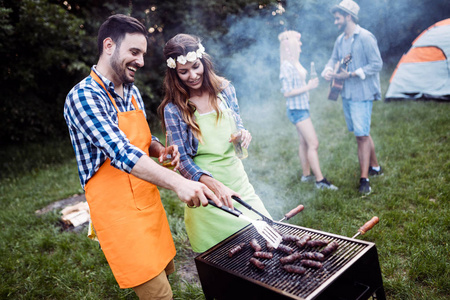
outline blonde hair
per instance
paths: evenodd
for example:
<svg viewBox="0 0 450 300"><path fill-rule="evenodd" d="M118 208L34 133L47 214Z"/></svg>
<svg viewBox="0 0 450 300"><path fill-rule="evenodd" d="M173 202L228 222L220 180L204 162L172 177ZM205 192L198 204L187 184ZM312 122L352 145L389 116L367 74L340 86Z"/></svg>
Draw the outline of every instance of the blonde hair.
<svg viewBox="0 0 450 300"><path fill-rule="evenodd" d="M164 116L164 107L169 103L175 104L181 112L182 118L190 128L197 139L202 143L202 136L200 128L195 119L194 114L196 109L194 105L189 102L190 94L189 88L181 81L177 73L176 69L167 68L164 80L164 97L162 102L158 108L158 113L162 121L163 128L165 127ZM209 55L205 52L200 59L204 68L202 87L209 95L209 101L211 105L217 113L217 121L220 116L220 109L216 100L218 95L229 83L226 79L217 75L214 70L213 64ZM185 55L189 52L198 50L200 42L199 38L195 36L187 34L177 34L166 43L163 51L166 59L171 57L175 59L181 55Z"/></svg>
<svg viewBox="0 0 450 300"><path fill-rule="evenodd" d="M280 42L280 63L281 63L286 60L291 62L298 61L299 59L299 54L298 50L296 50L298 46L297 44L301 38L301 34L296 31L291 30L283 32L277 36Z"/></svg>

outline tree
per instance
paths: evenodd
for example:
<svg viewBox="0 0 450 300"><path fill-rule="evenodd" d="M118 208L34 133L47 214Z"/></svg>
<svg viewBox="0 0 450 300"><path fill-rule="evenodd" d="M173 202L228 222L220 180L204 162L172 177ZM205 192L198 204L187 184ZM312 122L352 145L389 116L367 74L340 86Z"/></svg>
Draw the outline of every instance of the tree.
<svg viewBox="0 0 450 300"><path fill-rule="evenodd" d="M82 46L85 37L84 31L80 30L81 20L73 16L59 6L40 0L23 0L21 1L3 1L1 10L2 14L2 41L8 41L0 46L0 73L2 78L0 87L3 92L1 97L0 124L1 128L0 141L25 141L34 140L49 134L61 133L61 122L63 121L61 113L64 96L77 76L77 71L86 69L84 63L79 60L79 50Z"/></svg>
<svg viewBox="0 0 450 300"><path fill-rule="evenodd" d="M318 69L328 59L335 39L339 33L333 25L333 18L328 9L335 3L328 0L172 0L168 1L152 0L0 0L0 87L2 91L0 113L0 143L38 141L48 135L55 137L67 137L67 131L62 114L63 105L66 95L76 83L89 74L90 67L97 62L96 37L98 28L107 17L116 13L131 15L144 23L149 31L148 54L145 59L145 67L137 73L136 83L142 94L152 126L159 123L154 113L162 98L161 84L166 68L162 52L165 42L179 32L194 34L201 37L205 46L214 59L219 72L234 82L238 92L247 97L261 101L270 93L278 91L278 56L279 46L277 35L285 29L301 31L303 44L301 62L305 65L314 60ZM439 0L419 1L355 0L361 6L360 17L361 25L374 33L378 40L383 60L389 62L396 62L418 34L435 22L449 16L450 2Z"/></svg>

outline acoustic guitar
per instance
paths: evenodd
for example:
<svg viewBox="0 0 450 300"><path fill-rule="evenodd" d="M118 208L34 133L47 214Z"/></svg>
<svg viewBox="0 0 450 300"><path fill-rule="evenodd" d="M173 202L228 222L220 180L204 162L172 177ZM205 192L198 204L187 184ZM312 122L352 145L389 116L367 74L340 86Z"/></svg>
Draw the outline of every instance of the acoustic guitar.
<svg viewBox="0 0 450 300"><path fill-rule="evenodd" d="M344 79L340 79L334 78L333 79L330 85L330 89L328 97L329 101L330 100L336 101L343 87L344 81ZM348 67L348 65L353 57L351 56L353 55L349 54L342 59L342 60L337 62L335 66L334 73L337 74L341 72L341 68L347 71Z"/></svg>

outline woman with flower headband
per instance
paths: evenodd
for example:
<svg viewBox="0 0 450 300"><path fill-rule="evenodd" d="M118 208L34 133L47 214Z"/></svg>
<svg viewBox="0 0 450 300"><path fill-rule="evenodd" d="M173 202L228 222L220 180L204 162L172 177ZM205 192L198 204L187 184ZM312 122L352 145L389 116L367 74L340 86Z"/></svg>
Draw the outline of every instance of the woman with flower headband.
<svg viewBox="0 0 450 300"><path fill-rule="evenodd" d="M224 205L235 207L251 218L259 218L254 213L244 208L238 203L232 203L232 196L237 196L265 215L270 216L249 181L241 161L236 155L230 137L236 126L239 131L237 139L241 141L242 147L248 148L252 137L250 133L244 129L239 113L239 108L234 87L231 83L214 72L213 65L209 56L197 37L186 34L178 34L167 42L164 48L164 54L167 64L167 69L164 81L165 96L158 110L166 129L172 131L173 143L177 145L180 153L180 173L186 178L204 183L211 189ZM203 252L242 228L249 224L239 219L211 206L196 209L185 207L185 225L193 251L198 252Z"/></svg>
<svg viewBox="0 0 450 300"><path fill-rule="evenodd" d="M286 31L278 35L280 43L280 79L282 86L281 91L286 99L287 113L289 119L296 127L300 142L299 149L299 156L303 174L301 178L301 182L309 182L315 180L317 189L326 189L337 190L338 188L330 183L323 175L320 168L318 153L319 142L310 117L309 106L309 91L318 87L319 79L317 78L311 79L306 83L307 70L299 62L302 44L300 40L301 34L295 31ZM311 175L311 169L315 177Z"/></svg>

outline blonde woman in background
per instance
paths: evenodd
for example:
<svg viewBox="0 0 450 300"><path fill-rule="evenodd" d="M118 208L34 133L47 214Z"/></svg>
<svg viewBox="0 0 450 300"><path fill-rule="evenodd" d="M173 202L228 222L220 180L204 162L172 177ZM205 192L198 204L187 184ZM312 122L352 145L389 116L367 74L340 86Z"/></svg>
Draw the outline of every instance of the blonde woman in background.
<svg viewBox="0 0 450 300"><path fill-rule="evenodd" d="M329 182L323 175L321 171L318 155L318 150L319 142L313 125L310 117L309 104L309 91L318 87L319 82L319 78L310 79L306 84L307 71L301 64L299 60L301 51L302 44L300 40L301 34L295 31L286 31L278 35L280 43L280 79L282 87L281 91L286 99L287 113L289 119L296 127L300 142L299 149L299 156L303 173L301 179L302 182L310 182L314 180L318 189L324 189L337 190L338 188ZM314 175L311 175L311 170Z"/></svg>

